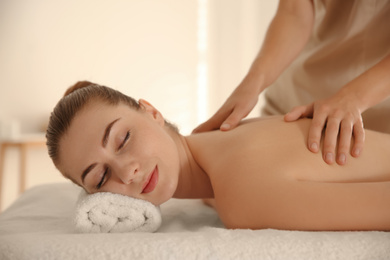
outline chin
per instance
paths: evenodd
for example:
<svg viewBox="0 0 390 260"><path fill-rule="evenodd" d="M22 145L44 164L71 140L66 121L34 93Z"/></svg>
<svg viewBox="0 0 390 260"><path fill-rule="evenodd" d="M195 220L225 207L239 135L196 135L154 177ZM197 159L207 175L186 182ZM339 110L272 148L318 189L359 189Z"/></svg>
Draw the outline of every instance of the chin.
<svg viewBox="0 0 390 260"><path fill-rule="evenodd" d="M170 185L164 185L164 187L162 189L156 190L156 193L154 197L151 201L154 205L159 206L167 201L173 197L176 190L177 185L174 185L173 183Z"/></svg>
<svg viewBox="0 0 390 260"><path fill-rule="evenodd" d="M163 196L165 197L161 196L156 197L158 198L154 198L150 200L147 200L156 206L159 206L167 201L171 198L173 197L166 196L168 197Z"/></svg>

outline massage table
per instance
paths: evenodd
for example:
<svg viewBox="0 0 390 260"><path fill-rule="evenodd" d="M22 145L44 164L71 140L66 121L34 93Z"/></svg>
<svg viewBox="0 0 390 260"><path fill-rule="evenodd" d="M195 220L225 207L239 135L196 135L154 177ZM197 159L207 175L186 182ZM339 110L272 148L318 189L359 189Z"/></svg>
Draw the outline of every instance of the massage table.
<svg viewBox="0 0 390 260"><path fill-rule="evenodd" d="M114 259L269 259L314 259L318 260L325 259L364 259L377 260L390 259L390 232L315 232L287 231L271 229L257 230L231 230L225 229L216 212L211 208L203 204L201 200L183 200L173 199L161 205L162 223L160 228L154 233L141 233L137 232L123 233L109 233L83 234L75 232L72 217L80 188L72 183L54 183L33 187L21 195L10 207L0 214L0 260L33 259L81 259L85 260Z"/></svg>

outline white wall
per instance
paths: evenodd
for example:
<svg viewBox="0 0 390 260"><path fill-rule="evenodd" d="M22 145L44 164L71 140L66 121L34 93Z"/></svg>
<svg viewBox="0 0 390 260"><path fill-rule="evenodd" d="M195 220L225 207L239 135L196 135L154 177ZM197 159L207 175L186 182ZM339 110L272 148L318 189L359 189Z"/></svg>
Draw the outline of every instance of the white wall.
<svg viewBox="0 0 390 260"><path fill-rule="evenodd" d="M19 119L22 123L22 130L26 132L38 131L47 119L52 108L68 86L79 80L86 79L117 88L137 98L144 97L163 109L169 104L184 108L182 112L189 111L193 113L192 91L196 85L196 67L197 61L196 34L197 2L176 0L130 0L120 0L110 1L102 0L64 1L42 0L30 0L18 1L6 0L0 2L0 35L1 39L0 56L0 110L3 116ZM193 124L194 115L186 113L180 117L182 124ZM177 117L171 113L172 108L167 108L168 117L172 114L172 122Z"/></svg>
<svg viewBox="0 0 390 260"><path fill-rule="evenodd" d="M170 120L179 124L184 132L189 132L197 123L195 99L197 79L197 1L167 0L116 0L112 1L100 0L70 0L66 1L48 0L25 0L21 1L1 0L0 8L0 118L16 119L20 121L23 132L38 132L46 122L52 109L67 87L79 80L86 79L116 88L136 98L145 98L157 107ZM31 187L36 184L64 180L53 166L44 148L35 148L28 151L27 187ZM11 149L6 153L4 183L0 190L3 195L3 209L17 196L18 168L18 155L16 149Z"/></svg>
<svg viewBox="0 0 390 260"><path fill-rule="evenodd" d="M259 48L263 35L276 7L276 0L269 1L247 0L206 0L207 11L207 43L208 91L204 97L197 97L198 75L198 5L198 0L69 0L65 1L55 0L0 0L0 121L5 118L20 120L23 133L40 131L47 121L50 112L67 87L77 81L86 79L116 88L136 98L145 98L157 107L170 120L178 124L184 134L188 133L199 123L197 98L204 98L207 104L206 117L210 116L223 102L243 77ZM45 182L62 181L60 174L54 169L44 149L34 148L28 152L28 187ZM10 204L17 195L17 153L12 149L6 156L6 163L4 181L7 186L0 188L3 195L3 208Z"/></svg>
<svg viewBox="0 0 390 260"><path fill-rule="evenodd" d="M210 0L210 14L211 18L210 29L210 51L209 61L211 65L210 79L211 83L210 94L210 112L214 112L219 108L234 89L241 81L248 71L248 70L259 50L269 24L276 11L278 0L272 0L262 1L256 0ZM259 103L248 117L258 116L260 111L259 107L263 104L260 98Z"/></svg>

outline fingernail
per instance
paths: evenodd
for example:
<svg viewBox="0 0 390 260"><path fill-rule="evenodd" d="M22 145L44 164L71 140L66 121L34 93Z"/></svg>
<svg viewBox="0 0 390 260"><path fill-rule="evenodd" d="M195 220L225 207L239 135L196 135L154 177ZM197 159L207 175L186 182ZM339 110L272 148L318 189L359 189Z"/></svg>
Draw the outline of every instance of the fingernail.
<svg viewBox="0 0 390 260"><path fill-rule="evenodd" d="M344 164L346 160L346 158L345 153L344 155L343 153L339 155L338 158L339 163Z"/></svg>
<svg viewBox="0 0 390 260"><path fill-rule="evenodd" d="M332 163L333 161L333 154L331 153L327 153L325 157L325 158L328 163Z"/></svg>
<svg viewBox="0 0 390 260"><path fill-rule="evenodd" d="M225 123L221 125L220 129L222 130L226 130L230 129L231 125L230 127L230 124Z"/></svg>
<svg viewBox="0 0 390 260"><path fill-rule="evenodd" d="M312 143L310 147L312 151L317 151L318 149L318 147L317 143Z"/></svg>
<svg viewBox="0 0 390 260"><path fill-rule="evenodd" d="M354 149L354 154L355 156L359 156L360 152L361 151L357 148Z"/></svg>

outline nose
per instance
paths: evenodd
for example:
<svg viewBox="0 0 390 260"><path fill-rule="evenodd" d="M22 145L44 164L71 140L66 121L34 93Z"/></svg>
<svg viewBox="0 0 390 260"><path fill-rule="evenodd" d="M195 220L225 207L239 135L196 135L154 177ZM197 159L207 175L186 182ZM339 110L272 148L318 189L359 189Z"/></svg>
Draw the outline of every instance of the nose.
<svg viewBox="0 0 390 260"><path fill-rule="evenodd" d="M125 162L123 163L119 162L115 163L114 170L114 174L116 174L119 179L120 179L122 183L126 184L130 184L135 178L139 170L139 164L133 161L134 162Z"/></svg>

